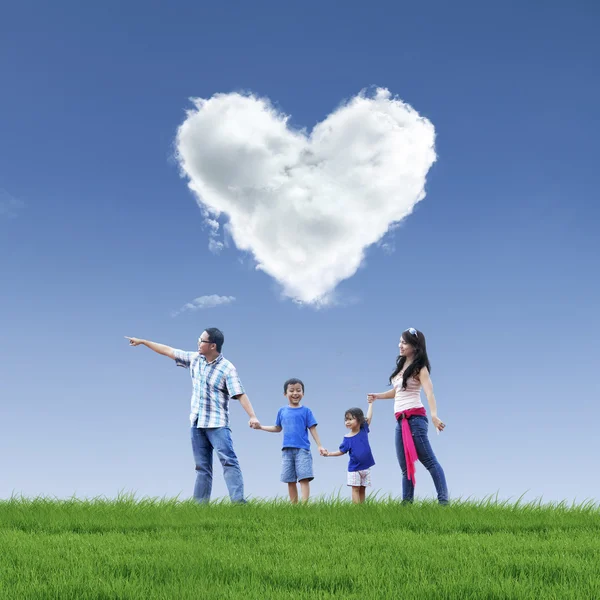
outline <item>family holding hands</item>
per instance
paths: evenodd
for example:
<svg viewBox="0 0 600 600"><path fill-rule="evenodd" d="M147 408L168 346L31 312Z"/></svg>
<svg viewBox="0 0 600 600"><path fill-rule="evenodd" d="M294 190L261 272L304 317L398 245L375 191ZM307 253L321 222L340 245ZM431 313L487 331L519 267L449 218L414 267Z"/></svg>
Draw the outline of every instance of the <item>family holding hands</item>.
<svg viewBox="0 0 600 600"><path fill-rule="evenodd" d="M437 407L430 375L430 367L424 334L411 327L402 333L399 344L399 355L388 383L394 387L386 392L367 394L368 410L366 416L360 408L350 408L345 413L345 425L348 430L337 451L330 452L322 446L317 431L317 422L310 408L301 405L305 390L303 381L295 378L287 380L283 385L288 404L278 410L275 425L261 425L246 394L233 364L220 354L225 338L219 329L209 328L198 338L198 352L187 352L145 340L127 337L131 346L144 345L158 353L172 358L177 365L190 369L193 386L190 417L192 446L196 467L195 499L199 502L209 502L212 488L212 465L213 451L217 452L232 502L245 502L241 469L233 447L229 425L229 398L238 399L248 415L250 428L275 433L283 432L281 481L287 484L291 503L298 502L298 482L303 502L310 497L310 482L314 479L308 432L312 435L322 457L349 455L347 483L352 489L352 502L364 503L366 490L371 485L370 470L375 464L369 442L369 435L374 401L393 398L396 422L395 441L397 457L402 473L402 496L405 503L414 499L415 465L417 458L431 474L440 504L448 504L448 492L444 472L436 458L428 439L428 419L419 395L422 387L428 400L432 422L438 433L446 427L437 415Z"/></svg>

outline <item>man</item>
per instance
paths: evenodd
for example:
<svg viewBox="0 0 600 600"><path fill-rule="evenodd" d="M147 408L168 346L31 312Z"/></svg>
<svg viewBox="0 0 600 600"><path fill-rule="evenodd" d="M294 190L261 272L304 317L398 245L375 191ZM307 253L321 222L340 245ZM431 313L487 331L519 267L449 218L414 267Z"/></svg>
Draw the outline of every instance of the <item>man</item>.
<svg viewBox="0 0 600 600"><path fill-rule="evenodd" d="M234 365L222 356L221 351L224 340L224 334L217 328L209 328L203 331L198 341L198 352L186 352L161 344L136 338L127 337L131 346L144 345L157 353L173 359L178 366L189 368L193 385L190 420L191 424L191 438L196 468L196 480L194 490L194 497L199 503L209 502L212 488L212 467L213 449L216 451L223 467L224 477L232 502L244 503L243 479L238 460L233 448L229 423L229 398L238 399L250 418L249 423L251 428L261 427L249 399L245 393Z"/></svg>

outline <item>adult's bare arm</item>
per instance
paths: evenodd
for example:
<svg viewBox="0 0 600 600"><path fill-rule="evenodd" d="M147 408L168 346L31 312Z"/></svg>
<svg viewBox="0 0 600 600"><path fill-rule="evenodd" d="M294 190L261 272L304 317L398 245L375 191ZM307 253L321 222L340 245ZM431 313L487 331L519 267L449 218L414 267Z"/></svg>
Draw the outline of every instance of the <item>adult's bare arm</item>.
<svg viewBox="0 0 600 600"><path fill-rule="evenodd" d="M145 346L157 353L168 357L175 360L175 352L173 348L169 346L162 344L150 341L132 337L124 337L129 340L129 344L132 346L144 345Z"/></svg>

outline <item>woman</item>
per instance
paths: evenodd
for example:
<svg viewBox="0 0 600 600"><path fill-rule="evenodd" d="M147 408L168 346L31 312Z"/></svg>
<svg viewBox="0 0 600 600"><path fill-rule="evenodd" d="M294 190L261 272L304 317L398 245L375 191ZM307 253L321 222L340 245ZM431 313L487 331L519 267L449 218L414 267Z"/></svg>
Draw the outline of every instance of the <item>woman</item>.
<svg viewBox="0 0 600 600"><path fill-rule="evenodd" d="M397 422L395 439L397 457L403 474L403 501L412 503L414 496L415 474L414 462L418 459L425 466L432 476L440 504L448 504L448 494L444 471L435 456L428 439L428 421L425 408L420 400L420 391L422 386L428 399L432 422L438 431L443 431L446 425L437 417L437 408L430 376L431 366L427 355L425 336L414 328L410 328L402 333L399 345L399 355L396 362L396 367L388 380L394 389L381 393L369 393L367 397L369 404L379 399L395 399L394 411Z"/></svg>

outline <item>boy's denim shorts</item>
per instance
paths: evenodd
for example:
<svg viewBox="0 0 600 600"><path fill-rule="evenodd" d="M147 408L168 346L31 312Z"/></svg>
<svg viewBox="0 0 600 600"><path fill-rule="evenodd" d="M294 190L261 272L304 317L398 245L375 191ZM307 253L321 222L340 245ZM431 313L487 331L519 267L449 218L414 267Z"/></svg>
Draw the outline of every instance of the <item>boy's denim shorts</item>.
<svg viewBox="0 0 600 600"><path fill-rule="evenodd" d="M314 480L312 455L310 451L302 448L283 448L282 453L282 468L281 481L285 483L294 483L298 481L305 480L309 481Z"/></svg>

